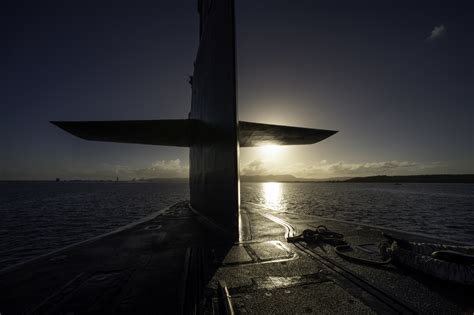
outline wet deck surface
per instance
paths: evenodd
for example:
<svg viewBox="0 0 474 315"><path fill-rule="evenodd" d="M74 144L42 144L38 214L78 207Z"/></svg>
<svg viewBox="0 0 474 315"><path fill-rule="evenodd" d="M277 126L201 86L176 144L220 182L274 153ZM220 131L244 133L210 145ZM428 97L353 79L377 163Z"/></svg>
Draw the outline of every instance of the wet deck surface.
<svg viewBox="0 0 474 315"><path fill-rule="evenodd" d="M143 222L129 226L124 230L82 243L48 255L0 273L0 314L36 313L41 314L120 313L159 313L170 310L177 313L184 312L195 297L194 292L189 290L194 283L189 284L190 279L198 279L197 275L188 273L189 266L196 265L197 255L201 261L207 257L198 250L211 244L224 250L232 245L221 237L214 240L219 232L206 225L188 208L187 203L180 203L153 215ZM214 270L199 270L199 280L206 281L205 274L212 274Z"/></svg>
<svg viewBox="0 0 474 315"><path fill-rule="evenodd" d="M472 313L474 309L473 288L458 286L436 280L390 265L375 267L353 263L338 256L330 244L286 243L285 234L298 233L322 224L334 231L344 234L345 240L353 245L376 244L383 239L378 229L305 215L278 213L254 204L242 204L240 242L232 243L218 230L208 224L187 207L187 203L180 203L122 230L48 255L0 273L0 313L5 314L32 313L50 314L81 313L189 313L195 308L210 314L219 312L218 281L225 281L236 313L278 313L282 314L323 313ZM431 241L420 236L410 236L413 240Z"/></svg>
<svg viewBox="0 0 474 315"><path fill-rule="evenodd" d="M291 253L286 261L278 258L272 263L260 264L251 264L243 263L238 266L226 266L218 270L213 280L224 279L228 286L237 310L250 313L268 310L279 313L405 313L463 313L474 309L473 288L448 283L396 267L391 264L378 267L362 265L343 259L335 253L334 247L325 243L308 244L303 241L292 244L286 242L284 234L298 234L307 228L314 229L320 225L325 225L329 229L343 234L345 239L353 246L362 245L369 249L376 248L379 242L384 241L380 229L327 219L314 216L289 213L279 213L258 205L244 204L242 209L249 225L246 229L252 232L250 237L240 245L246 248L258 244L278 241ZM420 242L437 242L424 236L408 235L400 232L388 231L392 235Z"/></svg>

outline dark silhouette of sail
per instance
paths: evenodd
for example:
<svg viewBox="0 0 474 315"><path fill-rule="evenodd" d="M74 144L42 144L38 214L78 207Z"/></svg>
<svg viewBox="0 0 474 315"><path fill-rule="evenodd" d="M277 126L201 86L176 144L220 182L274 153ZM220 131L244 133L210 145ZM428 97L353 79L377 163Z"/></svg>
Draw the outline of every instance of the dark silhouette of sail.
<svg viewBox="0 0 474 315"><path fill-rule="evenodd" d="M193 73L192 82L192 101L190 118L199 120L203 126L198 132L195 143L190 147L190 194L191 204L202 213L237 234L238 211L239 205L238 136L237 130L236 79L234 4L234 0L224 0L218 1L204 0L198 2L200 17L200 42Z"/></svg>
<svg viewBox="0 0 474 315"><path fill-rule="evenodd" d="M236 92L236 59L234 9L234 0L198 0L198 9L200 16L200 41L193 74L190 80L192 87L192 104L188 119L167 120L119 121L88 121L74 122L56 121L51 123L81 138L88 140L186 147L190 147L190 204L195 210L237 235L238 215L240 198L239 193L239 147L250 147L270 144L287 145L312 144L333 135L335 131L238 121Z"/></svg>

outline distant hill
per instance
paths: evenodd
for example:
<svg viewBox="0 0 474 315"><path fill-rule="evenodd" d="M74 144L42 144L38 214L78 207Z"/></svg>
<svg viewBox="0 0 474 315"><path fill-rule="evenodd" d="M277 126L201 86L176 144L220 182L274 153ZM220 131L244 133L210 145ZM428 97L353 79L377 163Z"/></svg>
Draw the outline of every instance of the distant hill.
<svg viewBox="0 0 474 315"><path fill-rule="evenodd" d="M400 176L387 176L383 175L379 176L357 177L345 180L344 182L361 183L381 183L385 182L390 183L474 183L474 174L452 175L443 174L439 175L422 175Z"/></svg>
<svg viewBox="0 0 474 315"><path fill-rule="evenodd" d="M299 178L289 174L287 175L253 175L255 176L244 175L240 176L241 182L303 182L307 183L312 182L333 182L356 183L385 183L383 182L392 183L474 183L474 174L452 175L447 174L435 175L420 175L398 176L388 176L384 175L363 177L356 177L352 178L348 177L340 177L321 179Z"/></svg>
<svg viewBox="0 0 474 315"><path fill-rule="evenodd" d="M287 174L285 175L256 175L252 176L246 175L241 175L240 177L241 181L246 182L338 182L343 181L349 179L349 177L339 177L322 179L300 178L296 177L292 175Z"/></svg>
<svg viewBox="0 0 474 315"><path fill-rule="evenodd" d="M285 174L281 175L241 175L239 179L243 182L282 182L305 183L326 183L330 182L343 183L474 183L474 174L461 174L459 175L453 174L423 175L391 176L384 175L361 177L337 177L321 179L299 178L289 174ZM175 182L184 183L189 182L189 178L137 178L139 179L127 180L121 180L118 182L135 182L139 183L148 182ZM61 180L61 182L116 182L116 180L96 180L91 179L87 180ZM16 180L0 180L0 182L12 182ZM41 180L36 180L36 182L41 181ZM43 180L49 182L50 180Z"/></svg>
<svg viewBox="0 0 474 315"><path fill-rule="evenodd" d="M133 180L131 181L144 182L189 182L189 178L186 178L176 177L174 178L157 178L139 179Z"/></svg>
<svg viewBox="0 0 474 315"><path fill-rule="evenodd" d="M176 177L178 178L143 178L127 180L120 180L114 179L116 180L109 179L111 180L106 180L100 179L102 180L92 179L79 179L81 180L76 179L64 180L56 179L57 182L61 181L62 182L113 182L128 183L128 182L132 183L137 182L137 183L150 182L154 182L152 183L159 182L187 182L190 180L187 178L180 178Z"/></svg>
<svg viewBox="0 0 474 315"><path fill-rule="evenodd" d="M241 181L248 182L293 182L298 180L299 179L292 175L257 175L253 176L245 175L241 175L240 177Z"/></svg>

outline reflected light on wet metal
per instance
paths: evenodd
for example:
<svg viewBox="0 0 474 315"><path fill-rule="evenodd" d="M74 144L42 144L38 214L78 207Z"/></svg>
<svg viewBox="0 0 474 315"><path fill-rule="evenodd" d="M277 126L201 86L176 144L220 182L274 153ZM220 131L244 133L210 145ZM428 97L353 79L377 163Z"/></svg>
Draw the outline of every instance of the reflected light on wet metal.
<svg viewBox="0 0 474 315"><path fill-rule="evenodd" d="M242 215L242 211L239 206L238 224L239 236L239 243L243 243L244 241L244 233L243 228Z"/></svg>
<svg viewBox="0 0 474 315"><path fill-rule="evenodd" d="M262 183L263 187L264 205L275 210L277 210L281 209L282 195L282 185L281 183L273 182Z"/></svg>

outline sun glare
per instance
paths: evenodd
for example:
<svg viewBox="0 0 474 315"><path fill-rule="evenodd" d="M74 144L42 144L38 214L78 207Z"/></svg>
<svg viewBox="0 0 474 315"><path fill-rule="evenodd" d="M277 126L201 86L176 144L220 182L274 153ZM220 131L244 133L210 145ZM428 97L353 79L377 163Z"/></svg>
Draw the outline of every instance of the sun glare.
<svg viewBox="0 0 474 315"><path fill-rule="evenodd" d="M280 153L282 150L282 146L276 145L265 145L260 147L260 151L263 156L268 157L274 157L274 155Z"/></svg>
<svg viewBox="0 0 474 315"><path fill-rule="evenodd" d="M282 196L282 185L281 183L273 182L267 182L262 184L263 187L264 205L275 210L279 210L281 208Z"/></svg>

